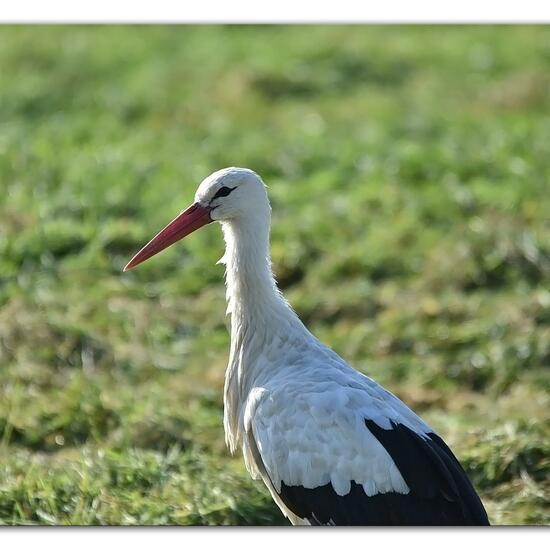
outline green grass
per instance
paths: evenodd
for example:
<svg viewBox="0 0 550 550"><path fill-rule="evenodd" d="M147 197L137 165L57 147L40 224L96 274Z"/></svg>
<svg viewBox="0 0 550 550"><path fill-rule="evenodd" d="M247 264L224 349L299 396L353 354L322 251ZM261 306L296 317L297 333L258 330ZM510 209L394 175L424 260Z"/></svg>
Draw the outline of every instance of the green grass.
<svg viewBox="0 0 550 550"><path fill-rule="evenodd" d="M214 264L223 252L219 228L213 225L128 274L120 270L133 253L192 199L197 183L212 171L231 164L257 170L269 185L274 214L272 245L274 268L287 297L311 330L356 367L389 387L432 424L453 448L476 485L494 524L550 523L550 461L550 29L546 27L377 27L373 26L215 27L25 27L0 27L0 523L15 524L287 524L261 484L249 480L240 456L230 457L223 444L222 415L223 375L228 353L222 267Z"/></svg>

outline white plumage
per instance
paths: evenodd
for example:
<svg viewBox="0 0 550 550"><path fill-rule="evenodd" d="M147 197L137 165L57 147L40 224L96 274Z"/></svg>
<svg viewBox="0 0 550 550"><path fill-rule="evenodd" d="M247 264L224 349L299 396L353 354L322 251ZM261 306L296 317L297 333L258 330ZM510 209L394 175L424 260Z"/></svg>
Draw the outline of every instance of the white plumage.
<svg viewBox="0 0 550 550"><path fill-rule="evenodd" d="M252 476L263 480L277 504L292 523L371 524L487 524L487 518L483 506L454 456L432 429L396 397L371 379L355 370L309 332L279 292L272 273L269 252L270 207L265 187L258 175L249 169L229 168L214 173L203 181L197 191L194 205L177 217L133 258L125 269L133 267L206 223L217 220L221 223L227 250L221 261L226 264L227 311L231 316L231 348L224 389L224 425L227 444L232 452L241 446L247 468Z"/></svg>

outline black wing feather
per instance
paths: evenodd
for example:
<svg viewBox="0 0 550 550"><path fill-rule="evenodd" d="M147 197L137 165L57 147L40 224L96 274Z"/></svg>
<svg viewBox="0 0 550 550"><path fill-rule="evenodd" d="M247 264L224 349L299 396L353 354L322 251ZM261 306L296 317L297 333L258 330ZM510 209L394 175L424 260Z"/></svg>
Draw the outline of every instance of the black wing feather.
<svg viewBox="0 0 550 550"><path fill-rule="evenodd" d="M337 494L330 483L309 490L301 486L291 486L281 483L280 497L287 507L298 516L318 525L328 524L343 525L489 525L487 515L480 500L460 464L446 444L436 434L430 433L426 439L401 424L392 423L392 429L385 430L370 420L365 420L366 426L390 454L410 489L408 495L394 492L367 496L362 486L352 481L350 492L343 496Z"/></svg>

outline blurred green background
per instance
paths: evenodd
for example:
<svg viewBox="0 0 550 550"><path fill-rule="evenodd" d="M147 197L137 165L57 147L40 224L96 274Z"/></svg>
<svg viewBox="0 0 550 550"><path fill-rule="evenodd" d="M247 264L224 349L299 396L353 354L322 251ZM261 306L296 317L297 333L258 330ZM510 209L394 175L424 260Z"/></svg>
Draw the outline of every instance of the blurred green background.
<svg viewBox="0 0 550 550"><path fill-rule="evenodd" d="M480 493L494 524L549 523L550 290L550 27L371 26L110 26L3 26L0 35L0 522L10 524L287 524L261 484L249 480L240 456L230 457L222 440L222 385L228 350L222 266L214 265L224 251L219 229L215 224L129 273L120 272L131 255L193 198L197 184L212 171L233 164L258 171L269 186L273 209L272 253L276 275L288 299L311 330L357 368L386 385L425 418L452 446Z"/></svg>

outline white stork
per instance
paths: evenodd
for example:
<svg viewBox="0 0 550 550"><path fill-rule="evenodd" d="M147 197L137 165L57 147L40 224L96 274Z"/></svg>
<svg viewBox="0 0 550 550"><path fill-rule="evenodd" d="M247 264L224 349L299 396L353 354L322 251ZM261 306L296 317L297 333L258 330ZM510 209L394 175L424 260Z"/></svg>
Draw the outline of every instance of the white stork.
<svg viewBox="0 0 550 550"><path fill-rule="evenodd" d="M232 167L217 171L203 181L196 192L194 204L182 212L133 257L124 269L130 269L213 220L221 223L227 251L220 262L226 264L227 310L231 317L231 347L224 388L224 425L226 441L231 453L241 446L247 469L254 479L261 478L284 515L294 524L375 525L488 525L487 513L460 464L446 444L426 423L395 396L370 378L358 372L309 332L279 291L271 268L269 241L271 208L263 181L253 170Z"/></svg>

